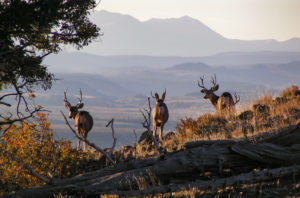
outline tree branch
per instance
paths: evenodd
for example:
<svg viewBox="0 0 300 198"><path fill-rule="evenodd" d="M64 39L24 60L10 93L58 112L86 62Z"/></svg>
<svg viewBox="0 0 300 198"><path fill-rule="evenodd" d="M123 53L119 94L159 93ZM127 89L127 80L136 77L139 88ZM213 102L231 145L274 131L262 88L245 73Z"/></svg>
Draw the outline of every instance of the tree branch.
<svg viewBox="0 0 300 198"><path fill-rule="evenodd" d="M49 185L52 184L54 178L49 179L39 174L30 167L29 165L17 160L12 154L11 156L9 156L12 160L16 162L21 166L22 166L23 169L26 169L31 176L35 177L40 180L44 182Z"/></svg>
<svg viewBox="0 0 300 198"><path fill-rule="evenodd" d="M112 135L113 143L111 148L108 154L110 156L111 156L115 147L117 138L115 138L114 133L114 126L113 128L114 119L113 118L107 123L106 127L109 127L107 126L111 125Z"/></svg>

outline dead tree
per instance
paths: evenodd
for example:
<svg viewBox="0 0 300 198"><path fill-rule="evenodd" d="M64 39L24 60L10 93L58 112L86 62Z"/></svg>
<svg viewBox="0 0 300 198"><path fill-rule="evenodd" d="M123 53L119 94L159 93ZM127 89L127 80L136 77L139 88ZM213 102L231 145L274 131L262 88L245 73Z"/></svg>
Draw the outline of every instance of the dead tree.
<svg viewBox="0 0 300 198"><path fill-rule="evenodd" d="M114 123L114 119L113 118L107 123L106 127L108 127L110 125L111 126L112 134L113 143L108 155L111 157L116 144L117 138L115 138L115 134L113 125Z"/></svg>

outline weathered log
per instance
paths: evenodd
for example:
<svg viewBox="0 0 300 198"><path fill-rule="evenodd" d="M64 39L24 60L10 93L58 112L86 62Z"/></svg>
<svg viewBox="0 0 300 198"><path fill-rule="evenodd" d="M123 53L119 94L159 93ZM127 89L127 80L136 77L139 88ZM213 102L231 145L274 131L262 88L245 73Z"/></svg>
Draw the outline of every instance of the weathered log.
<svg viewBox="0 0 300 198"><path fill-rule="evenodd" d="M295 164L300 164L300 152L299 148L291 147L285 147L273 144L267 143L258 143L254 144L236 144L232 146L231 147L232 150L237 153L241 155L245 156L254 161L256 161L263 164L266 164L274 166L290 165Z"/></svg>
<svg viewBox="0 0 300 198"><path fill-rule="evenodd" d="M237 143L237 141L231 140L209 140L207 141L204 140L200 141L188 142L184 144L184 147L187 149L198 147L204 146L217 145L231 145Z"/></svg>
<svg viewBox="0 0 300 198"><path fill-rule="evenodd" d="M300 121L297 125L293 125L283 128L280 129L272 133L274 134L266 138L260 140L259 142L266 142L278 145L286 146L290 146L294 144L300 144Z"/></svg>
<svg viewBox="0 0 300 198"><path fill-rule="evenodd" d="M224 186L231 186L243 184L249 184L258 183L264 181L268 181L278 179L278 178L290 176L293 177L300 174L300 165L284 167L274 169L258 171L252 171L248 173L242 173L242 174L226 178L220 178L214 181L210 180L209 181L205 181L189 182L181 184L172 184L159 186L155 186L147 189L135 191L118 191L106 192L103 194L111 194L127 196L137 196L162 193L175 192L190 190L194 189L205 190L209 189L213 191L219 189L224 188Z"/></svg>

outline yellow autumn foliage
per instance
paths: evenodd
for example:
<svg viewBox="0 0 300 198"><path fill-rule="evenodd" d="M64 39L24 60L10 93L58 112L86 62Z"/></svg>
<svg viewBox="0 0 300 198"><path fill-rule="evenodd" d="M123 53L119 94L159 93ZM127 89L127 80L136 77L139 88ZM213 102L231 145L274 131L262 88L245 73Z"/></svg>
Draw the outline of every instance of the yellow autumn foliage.
<svg viewBox="0 0 300 198"><path fill-rule="evenodd" d="M44 113L39 113L36 120L32 123L26 121L17 124L13 124L10 129L0 136L0 195L9 192L27 187L40 185L45 183L30 175L27 170L22 167L21 163L28 165L36 172L44 177L48 177L48 173L52 173L57 178L62 178L71 176L79 172L88 162L91 157L92 156L88 153L79 152L72 148L70 141L62 140L54 140L53 133Z"/></svg>

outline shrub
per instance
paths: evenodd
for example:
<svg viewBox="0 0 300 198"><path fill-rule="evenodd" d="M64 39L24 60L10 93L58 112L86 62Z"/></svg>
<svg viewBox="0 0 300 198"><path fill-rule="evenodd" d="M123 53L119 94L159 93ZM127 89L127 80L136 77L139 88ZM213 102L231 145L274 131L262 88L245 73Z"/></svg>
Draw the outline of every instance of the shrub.
<svg viewBox="0 0 300 198"><path fill-rule="evenodd" d="M29 166L36 172L44 177L48 177L48 173L50 172L57 178L69 177L79 172L91 157L90 153L79 152L72 148L70 141L60 140L54 140L52 131L44 113L39 113L38 118L35 122L31 123L25 121L21 123L12 125L10 129L5 132L0 138L0 194L32 186L40 185L45 183L32 176L22 167L21 162Z"/></svg>
<svg viewBox="0 0 300 198"><path fill-rule="evenodd" d="M198 118L197 120L193 120L192 118L181 119L177 125L176 129L179 134L184 137L191 137L194 135L205 137L209 137L212 133L217 133L221 131L226 125L227 124L227 120L223 117L219 115L212 115L207 113L199 117Z"/></svg>
<svg viewBox="0 0 300 198"><path fill-rule="evenodd" d="M298 87L294 85L292 86L291 86L287 88L280 93L280 97L283 98L290 98L295 97L298 92L296 91L298 91Z"/></svg>

